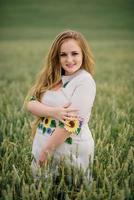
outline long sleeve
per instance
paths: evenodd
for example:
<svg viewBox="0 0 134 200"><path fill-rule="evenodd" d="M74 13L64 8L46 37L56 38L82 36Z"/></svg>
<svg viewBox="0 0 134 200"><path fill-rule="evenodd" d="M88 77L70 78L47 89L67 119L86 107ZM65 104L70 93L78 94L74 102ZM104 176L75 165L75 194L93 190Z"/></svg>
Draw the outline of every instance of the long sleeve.
<svg viewBox="0 0 134 200"><path fill-rule="evenodd" d="M95 97L96 91L96 86L94 81L92 78L91 80L87 79L88 80L85 80L78 85L74 91L71 99L71 104L72 102L71 106L76 108L79 109L79 114L82 119L86 122L88 121L90 113L91 113L91 111Z"/></svg>
<svg viewBox="0 0 134 200"><path fill-rule="evenodd" d="M71 133L74 133L79 134L80 131L83 124L88 122L90 117L91 111L95 97L96 91L96 86L94 81L92 77L90 76L87 77L86 77L78 83L78 79L77 82L71 97L70 99L71 105L71 107L77 108L79 111L78 115L79 113L80 118L77 120L68 121L68 126L61 123L61 127L63 127L68 131Z"/></svg>

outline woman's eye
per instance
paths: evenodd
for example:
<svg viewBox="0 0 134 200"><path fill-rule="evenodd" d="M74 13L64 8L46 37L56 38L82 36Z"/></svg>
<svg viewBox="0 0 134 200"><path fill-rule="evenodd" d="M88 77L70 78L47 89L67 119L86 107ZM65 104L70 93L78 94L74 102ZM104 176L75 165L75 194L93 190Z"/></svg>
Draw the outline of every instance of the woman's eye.
<svg viewBox="0 0 134 200"><path fill-rule="evenodd" d="M72 53L72 55L79 55L77 54L79 53L76 52Z"/></svg>
<svg viewBox="0 0 134 200"><path fill-rule="evenodd" d="M60 57L62 57L66 56L66 54L60 54Z"/></svg>

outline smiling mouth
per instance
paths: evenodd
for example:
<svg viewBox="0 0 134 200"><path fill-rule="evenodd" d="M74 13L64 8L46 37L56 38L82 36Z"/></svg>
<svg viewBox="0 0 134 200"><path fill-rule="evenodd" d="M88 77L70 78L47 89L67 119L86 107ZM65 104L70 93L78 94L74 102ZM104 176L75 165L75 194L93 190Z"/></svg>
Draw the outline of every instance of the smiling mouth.
<svg viewBox="0 0 134 200"><path fill-rule="evenodd" d="M66 66L70 68L74 67L74 64L70 64L72 65L68 65Z"/></svg>

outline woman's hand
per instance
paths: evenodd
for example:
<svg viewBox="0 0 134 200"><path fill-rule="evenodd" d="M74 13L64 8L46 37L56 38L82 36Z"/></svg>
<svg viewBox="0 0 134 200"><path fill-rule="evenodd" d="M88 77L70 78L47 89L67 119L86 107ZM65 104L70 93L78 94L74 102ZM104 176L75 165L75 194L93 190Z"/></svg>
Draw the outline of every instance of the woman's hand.
<svg viewBox="0 0 134 200"><path fill-rule="evenodd" d="M29 111L34 115L40 117L44 117L46 116L54 118L61 121L61 122L65 123L65 120L71 120L75 118L75 120L78 116L78 109L73 108L69 107L71 106L71 103L69 103L63 106L54 107L46 105L36 100L37 101L29 101L29 104L28 102L27 107L28 111Z"/></svg>
<svg viewBox="0 0 134 200"><path fill-rule="evenodd" d="M41 167L42 166L45 164L46 164L47 160L47 157L44 151L42 150L40 153L38 163Z"/></svg>
<svg viewBox="0 0 134 200"><path fill-rule="evenodd" d="M49 160L51 160L51 156L60 145L64 143L64 142L69 136L70 135L66 129L58 127L56 127L53 133L48 139L46 143L41 150L40 154L39 155L38 164L41 166L45 165L46 167L47 163L49 163Z"/></svg>
<svg viewBox="0 0 134 200"><path fill-rule="evenodd" d="M70 120L78 118L78 112L79 110L74 108L70 108L71 104L72 103L69 103L65 105L62 107L54 107L53 110L53 117L58 120L59 120L64 123L65 123L65 120Z"/></svg>

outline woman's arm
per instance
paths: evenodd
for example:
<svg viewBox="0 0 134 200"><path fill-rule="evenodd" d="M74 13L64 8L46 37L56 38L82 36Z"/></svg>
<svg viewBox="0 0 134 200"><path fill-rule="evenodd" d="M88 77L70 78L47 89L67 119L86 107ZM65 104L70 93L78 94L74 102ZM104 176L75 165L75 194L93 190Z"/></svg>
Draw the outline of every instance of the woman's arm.
<svg viewBox="0 0 134 200"><path fill-rule="evenodd" d="M58 127L57 127L54 132L49 138L46 144L43 148L40 154L38 164L41 166L47 162L47 157L53 153L56 149L58 147L62 144L63 144L65 140L69 137L69 132L62 128Z"/></svg>
<svg viewBox="0 0 134 200"><path fill-rule="evenodd" d="M45 117L45 116L54 118L63 122L65 121L62 121L67 119L70 120L70 116L72 118L76 118L77 116L78 109L72 108L70 108L71 104L69 103L63 106L55 107L48 106L36 100L31 100L33 101L29 101L27 105L27 110L33 114L34 115L40 117Z"/></svg>
<svg viewBox="0 0 134 200"><path fill-rule="evenodd" d="M52 107L46 106L45 104L41 103L40 102L36 100L31 100L33 101L29 101L27 105L27 110L33 114L34 115L40 117L48 116L52 116L53 117L52 115L54 114L54 108Z"/></svg>

